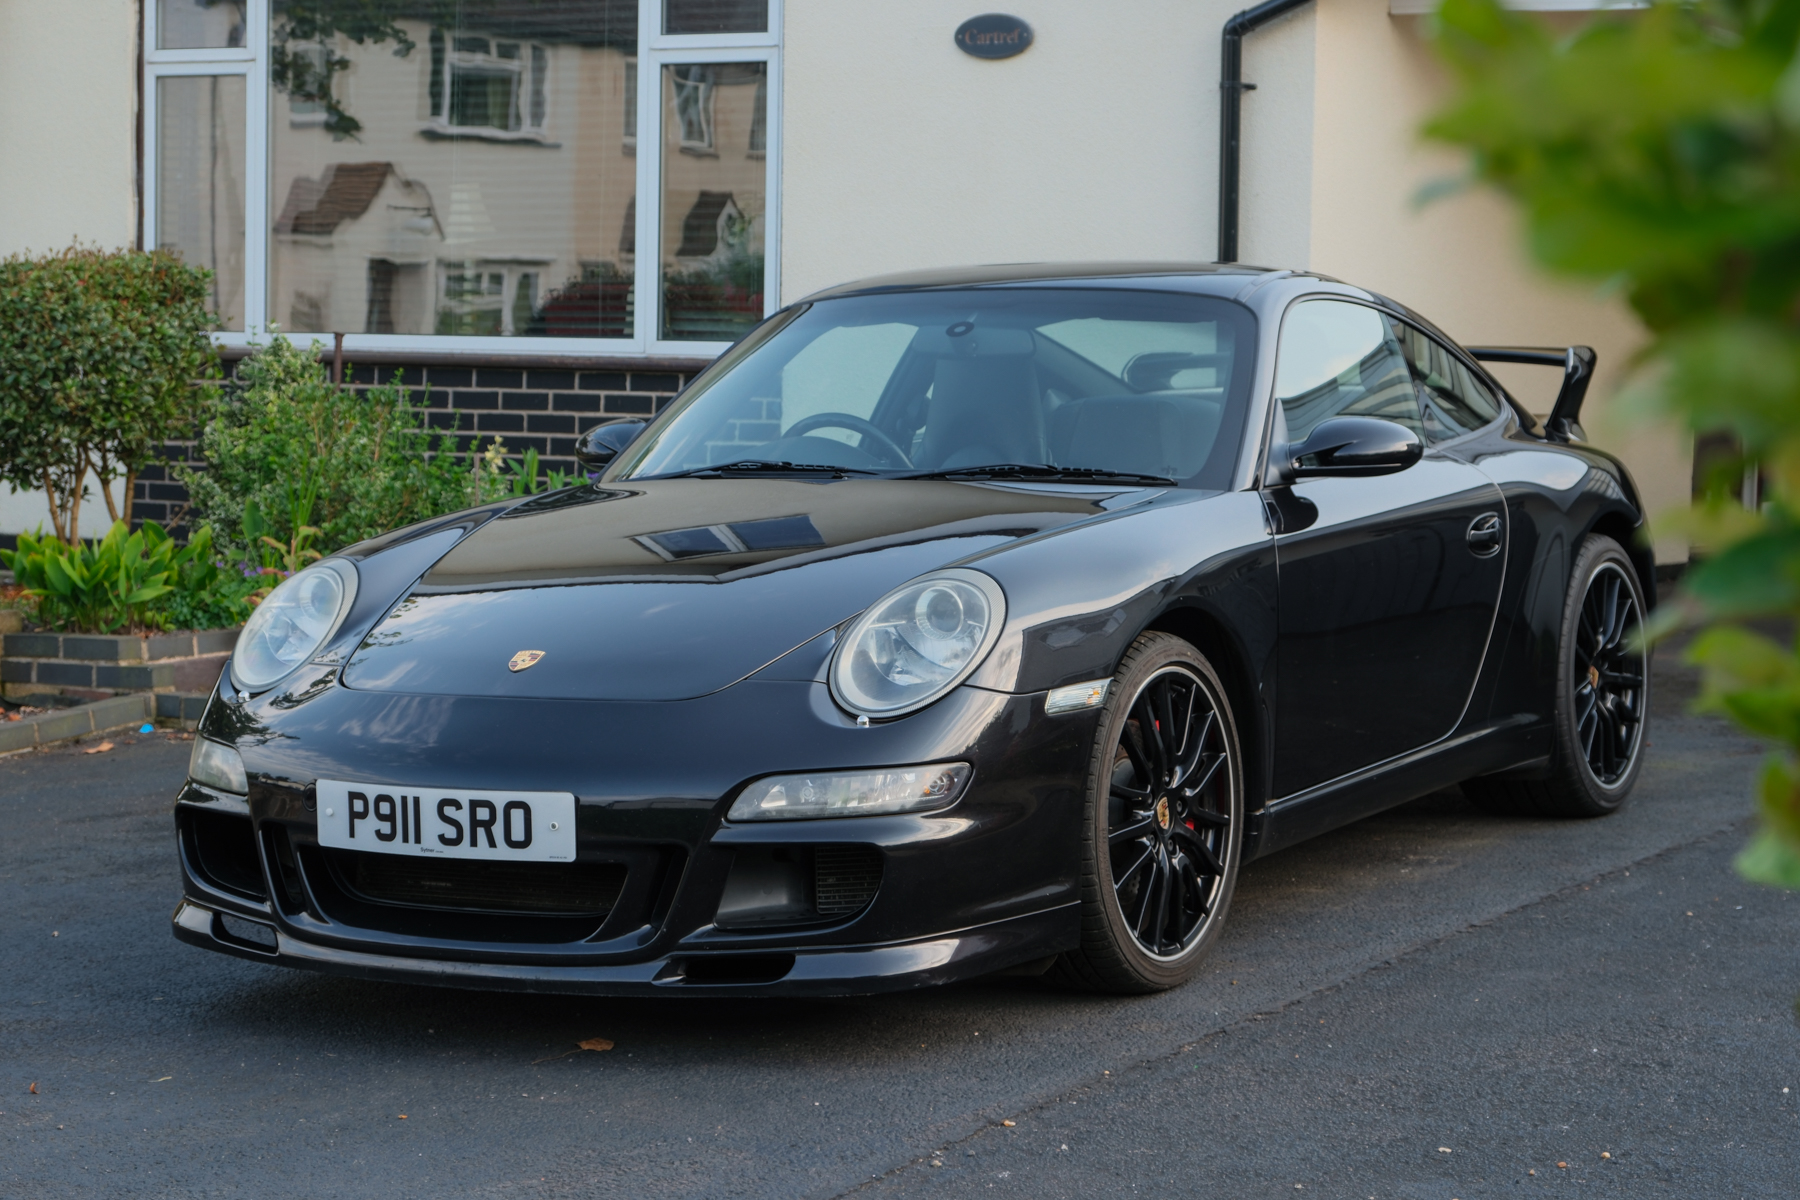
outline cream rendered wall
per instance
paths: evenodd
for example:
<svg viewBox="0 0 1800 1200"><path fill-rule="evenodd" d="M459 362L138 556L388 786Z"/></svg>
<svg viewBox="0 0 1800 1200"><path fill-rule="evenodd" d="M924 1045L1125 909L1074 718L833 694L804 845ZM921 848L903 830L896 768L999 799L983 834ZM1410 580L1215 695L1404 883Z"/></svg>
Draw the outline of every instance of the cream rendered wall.
<svg viewBox="0 0 1800 1200"><path fill-rule="evenodd" d="M1317 20L1315 5L1308 5L1252 33L1243 43L1243 78L1258 87L1245 94L1242 107L1240 147L1239 262L1267 266L1303 269L1311 262L1313 156ZM1217 132L1204 155L1217 173Z"/></svg>
<svg viewBox="0 0 1800 1200"><path fill-rule="evenodd" d="M1584 411L1584 424L1597 445L1618 453L1631 470L1652 516L1688 502L1691 446L1679 431L1628 426L1607 411L1629 358L1645 339L1641 327L1623 304L1587 288L1549 281L1528 264L1513 210L1494 194L1473 191L1420 207L1413 200L1423 183L1461 174L1465 165L1456 153L1421 144L1415 131L1446 94L1446 81L1422 36L1422 18L1388 14L1388 0L1318 0L1316 21L1310 260L1311 268L1390 295L1428 315L1454 338L1467 344L1592 345L1599 354L1599 368ZM1536 412L1546 411L1554 394L1554 374L1541 368L1503 368L1502 381ZM1678 536L1658 534L1655 543L1659 562L1684 562L1688 547Z"/></svg>
<svg viewBox="0 0 1800 1200"><path fill-rule="evenodd" d="M135 187L138 17L136 0L0 0L0 254L55 251L76 240L109 248L136 244L137 229ZM48 527L48 511L41 492L15 493L0 483L0 533ZM97 495L83 508L82 533L97 536L107 528L104 504Z"/></svg>
<svg viewBox="0 0 1800 1200"><path fill-rule="evenodd" d="M1032 24L1036 42L1017 58L983 61L957 50L951 36L961 21L984 10L963 0L786 0L783 32L781 292L785 302L831 284L873 273L956 264L1115 258L1209 261L1215 252L1219 28L1241 1L1141 0L1117 6L1084 0L1040 0L1014 11Z"/></svg>
<svg viewBox="0 0 1800 1200"><path fill-rule="evenodd" d="M0 0L0 163L0 254L61 249L76 239L109 247L134 244L136 236L135 190L138 16L136 0Z"/></svg>

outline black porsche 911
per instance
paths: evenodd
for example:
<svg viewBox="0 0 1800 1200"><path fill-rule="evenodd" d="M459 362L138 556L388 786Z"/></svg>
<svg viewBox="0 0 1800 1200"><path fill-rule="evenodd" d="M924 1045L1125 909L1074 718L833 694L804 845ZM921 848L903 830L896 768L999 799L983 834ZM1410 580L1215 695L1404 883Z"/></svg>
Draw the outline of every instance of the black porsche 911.
<svg viewBox="0 0 1800 1200"><path fill-rule="evenodd" d="M1011 969L1121 993L1169 988L1190 977L1219 933L1244 861L1453 783L1488 809L1585 818L1618 809L1640 768L1649 675L1637 641L1654 576L1635 486L1617 459L1584 444L1577 418L1594 357L1586 348L1464 350L1402 304L1321 276L1226 265L1016 266L888 277L831 289L781 310L727 352L652 422L601 425L582 438L591 483L426 522L344 550L286 580L255 612L206 711L176 815L185 892L172 921L181 940L257 960L377 979L597 994L844 994L910 988ZM1496 358L1563 369L1556 411L1537 422L1479 364Z"/></svg>

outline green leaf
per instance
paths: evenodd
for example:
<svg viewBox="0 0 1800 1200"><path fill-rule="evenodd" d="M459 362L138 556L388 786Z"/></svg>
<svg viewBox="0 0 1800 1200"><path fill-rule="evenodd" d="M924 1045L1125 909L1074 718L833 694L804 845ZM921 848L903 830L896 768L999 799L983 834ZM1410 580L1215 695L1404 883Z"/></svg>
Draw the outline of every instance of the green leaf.
<svg viewBox="0 0 1800 1200"><path fill-rule="evenodd" d="M1800 889L1800 850L1766 830L1757 834L1733 862L1737 870L1743 877L1753 881L1788 889Z"/></svg>

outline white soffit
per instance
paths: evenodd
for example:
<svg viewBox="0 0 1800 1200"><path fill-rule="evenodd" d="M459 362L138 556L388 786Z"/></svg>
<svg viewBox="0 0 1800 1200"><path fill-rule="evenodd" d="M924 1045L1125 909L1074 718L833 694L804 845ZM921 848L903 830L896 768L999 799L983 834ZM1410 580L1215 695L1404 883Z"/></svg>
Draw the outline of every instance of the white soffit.
<svg viewBox="0 0 1800 1200"><path fill-rule="evenodd" d="M1504 7L1518 11L1557 12L1583 12L1648 8L1648 0L1503 0ZM1440 0L1389 0L1389 15L1422 15L1436 12Z"/></svg>

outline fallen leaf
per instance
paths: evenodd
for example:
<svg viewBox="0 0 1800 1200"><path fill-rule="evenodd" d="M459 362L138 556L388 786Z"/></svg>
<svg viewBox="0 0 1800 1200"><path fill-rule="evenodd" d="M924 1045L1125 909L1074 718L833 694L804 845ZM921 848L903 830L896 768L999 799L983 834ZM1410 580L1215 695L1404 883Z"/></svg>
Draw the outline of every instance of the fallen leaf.
<svg viewBox="0 0 1800 1200"><path fill-rule="evenodd" d="M1567 1169L1568 1164L1565 1162L1560 1162L1560 1161L1556 1164L1559 1169Z"/></svg>
<svg viewBox="0 0 1800 1200"><path fill-rule="evenodd" d="M1600 1157L1604 1160L1608 1160L1612 1157L1609 1152L1602 1152Z"/></svg>
<svg viewBox="0 0 1800 1200"><path fill-rule="evenodd" d="M1009 1120L1004 1120L1000 1123L1005 1127L1015 1127L1016 1122Z"/></svg>
<svg viewBox="0 0 1800 1200"><path fill-rule="evenodd" d="M409 1119L408 1118L407 1114L398 1114L398 1119L403 1120Z"/></svg>
<svg viewBox="0 0 1800 1200"><path fill-rule="evenodd" d="M610 1050L615 1047L613 1041L603 1038L591 1038L580 1041L575 1049L552 1055L534 1061L533 1065L558 1059L579 1053L584 1050L600 1052Z"/></svg>
<svg viewBox="0 0 1800 1200"><path fill-rule="evenodd" d="M150 1082L157 1083L172 1080L173 1076L165 1076Z"/></svg>
<svg viewBox="0 0 1800 1200"><path fill-rule="evenodd" d="M93 747L83 750L82 753L87 754L95 754L111 751L114 747L114 742L108 741Z"/></svg>
<svg viewBox="0 0 1800 1200"><path fill-rule="evenodd" d="M36 1082L32 1082L29 1087L29 1094L39 1094Z"/></svg>

